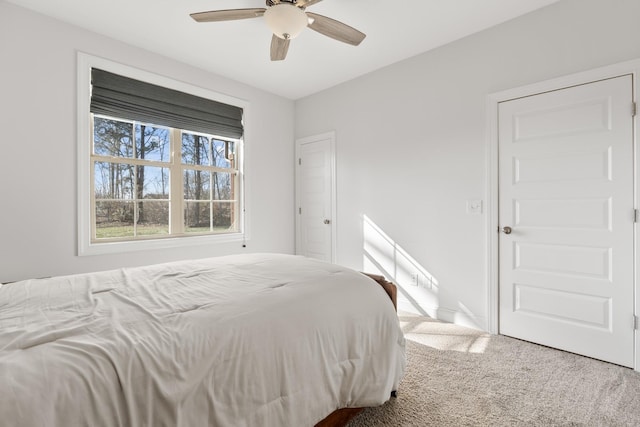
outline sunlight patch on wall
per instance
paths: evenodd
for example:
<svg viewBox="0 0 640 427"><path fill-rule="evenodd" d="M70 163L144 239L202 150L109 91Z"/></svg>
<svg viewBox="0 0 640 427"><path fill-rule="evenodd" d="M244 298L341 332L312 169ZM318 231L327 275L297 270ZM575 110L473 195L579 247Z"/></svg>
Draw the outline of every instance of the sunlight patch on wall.
<svg viewBox="0 0 640 427"><path fill-rule="evenodd" d="M458 325L479 329L484 329L482 324L479 321L476 315L467 307L463 303L458 302L458 309L454 313L454 317L452 322Z"/></svg>
<svg viewBox="0 0 640 427"><path fill-rule="evenodd" d="M403 248L399 245L372 220L367 215L363 215L363 271L383 275L398 286L398 307L400 311L408 311L436 318L439 306L438 289L438 282L436 278Z"/></svg>

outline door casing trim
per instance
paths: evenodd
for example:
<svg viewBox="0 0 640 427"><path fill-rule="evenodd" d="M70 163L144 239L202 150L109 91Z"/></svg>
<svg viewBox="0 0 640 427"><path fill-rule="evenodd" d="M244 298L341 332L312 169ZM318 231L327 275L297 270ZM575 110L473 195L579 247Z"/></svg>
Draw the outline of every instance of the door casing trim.
<svg viewBox="0 0 640 427"><path fill-rule="evenodd" d="M524 97L624 75L632 75L633 101L637 104L639 99L638 76L640 72L640 59L636 59L527 85L488 94L485 106L486 127L485 164L487 173L486 188L486 210L485 235L486 247L485 254L487 293L487 330L492 334L499 334L499 255L498 232L499 223L498 146L498 103ZM634 208L639 209L640 191L638 168L640 157L638 146L638 113L633 119L633 144ZM634 310L636 317L640 311L640 288L638 284L638 274L640 266L638 240L639 227L637 222L634 226ZM636 329L634 340L634 370L640 371L640 330Z"/></svg>

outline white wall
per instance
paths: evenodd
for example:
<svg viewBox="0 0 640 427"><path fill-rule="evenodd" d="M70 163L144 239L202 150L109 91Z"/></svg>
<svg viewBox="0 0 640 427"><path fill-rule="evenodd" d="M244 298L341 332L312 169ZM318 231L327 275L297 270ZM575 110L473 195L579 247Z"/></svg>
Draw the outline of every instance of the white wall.
<svg viewBox="0 0 640 427"><path fill-rule="evenodd" d="M486 217L466 214L467 200L486 199L487 180L485 104L489 93L640 57L640 0L565 0L506 23L298 101L296 105L296 138L336 130L338 189L338 262L357 269L382 271L401 285L404 309L424 312L443 319L486 329L487 325ZM417 272L421 287L410 285Z"/></svg>
<svg viewBox="0 0 640 427"><path fill-rule="evenodd" d="M268 251L290 253L294 252L293 201L294 102L288 100L63 23L0 1L0 154L0 282L29 278L91 271L189 258L212 256L241 252ZM250 238L246 250L238 243L100 256L77 257L76 245L76 56L78 50L248 101L252 120L247 124L246 157Z"/></svg>

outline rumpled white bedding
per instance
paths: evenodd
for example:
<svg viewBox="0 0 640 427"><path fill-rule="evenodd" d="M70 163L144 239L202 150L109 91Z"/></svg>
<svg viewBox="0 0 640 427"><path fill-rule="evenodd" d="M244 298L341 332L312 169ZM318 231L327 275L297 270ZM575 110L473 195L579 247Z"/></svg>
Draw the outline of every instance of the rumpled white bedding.
<svg viewBox="0 0 640 427"><path fill-rule="evenodd" d="M404 369L404 338L392 305L384 290L370 279L349 269L297 256L269 254L231 256L5 284L0 289L0 426L275 426L312 426L338 407L376 406L388 400L391 391L396 389Z"/></svg>

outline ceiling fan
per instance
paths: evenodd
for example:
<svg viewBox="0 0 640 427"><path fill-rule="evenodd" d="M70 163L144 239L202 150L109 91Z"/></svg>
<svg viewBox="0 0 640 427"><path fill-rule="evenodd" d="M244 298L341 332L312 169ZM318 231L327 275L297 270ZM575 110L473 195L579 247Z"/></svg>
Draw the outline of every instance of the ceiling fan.
<svg viewBox="0 0 640 427"><path fill-rule="evenodd" d="M306 12L306 8L323 0L266 0L266 8L256 8L221 10L193 13L189 15L197 22L215 22L264 17L267 25L273 33L271 44L270 55L272 61L284 60L288 52L290 41L294 38L306 27L331 38L355 46L359 45L367 35L343 23L319 14Z"/></svg>

